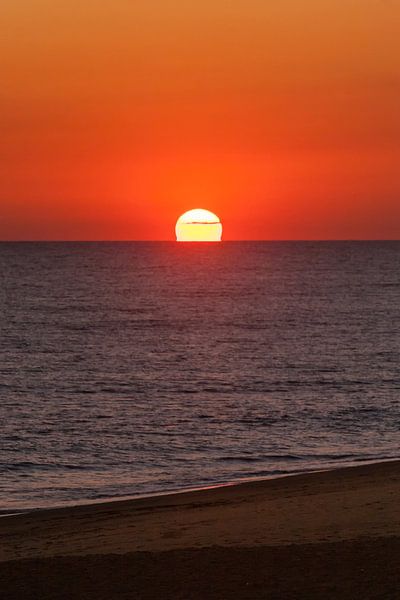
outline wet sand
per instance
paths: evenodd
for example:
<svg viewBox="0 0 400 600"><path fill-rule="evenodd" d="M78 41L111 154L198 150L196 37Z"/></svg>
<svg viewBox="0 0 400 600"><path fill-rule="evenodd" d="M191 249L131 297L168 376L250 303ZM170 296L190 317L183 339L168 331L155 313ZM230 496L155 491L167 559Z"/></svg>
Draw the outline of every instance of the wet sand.
<svg viewBox="0 0 400 600"><path fill-rule="evenodd" d="M37 512L0 518L0 596L5 599L121 599L242 599L259 598L286 599L338 598L345 599L400 598L400 461L396 461L185 493Z"/></svg>

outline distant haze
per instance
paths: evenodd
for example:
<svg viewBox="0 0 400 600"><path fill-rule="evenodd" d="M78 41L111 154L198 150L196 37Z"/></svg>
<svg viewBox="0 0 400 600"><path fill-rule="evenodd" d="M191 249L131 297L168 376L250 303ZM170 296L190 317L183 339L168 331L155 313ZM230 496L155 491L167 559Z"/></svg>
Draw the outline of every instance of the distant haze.
<svg viewBox="0 0 400 600"><path fill-rule="evenodd" d="M398 109L400 90L400 3L374 0L234 0L206 0L194 3L175 0L58 0L3 0L1 8L2 34L0 41L1 88L0 99L0 239L173 239L176 217L194 206L205 206L219 215L224 226L224 239L355 239L398 238L400 229L400 114Z"/></svg>

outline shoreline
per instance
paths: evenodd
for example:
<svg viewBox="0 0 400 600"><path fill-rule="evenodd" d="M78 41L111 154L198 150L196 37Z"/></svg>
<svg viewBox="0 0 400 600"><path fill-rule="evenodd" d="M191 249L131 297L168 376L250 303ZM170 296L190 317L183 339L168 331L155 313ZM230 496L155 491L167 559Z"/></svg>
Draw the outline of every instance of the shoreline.
<svg viewBox="0 0 400 600"><path fill-rule="evenodd" d="M400 493L400 460L392 460L362 465L155 496L41 510L0 518L0 588L6 600L117 600L132 598L140 600L257 600L311 600L396 598L400 587L400 511L397 504Z"/></svg>
<svg viewBox="0 0 400 600"><path fill-rule="evenodd" d="M0 561L14 559L13 543L17 549L18 558L47 555L98 553L98 549L90 536L83 535L82 525L89 528L93 519L107 524L108 544L100 551L126 552L141 550L155 551L187 546L189 541L195 547L204 545L225 544L253 545L254 541L249 533L248 511L262 508L266 505L282 518L282 512L291 511L297 504L297 509L304 512L303 517L316 517L307 502L318 497L328 505L334 516L341 501L348 510L351 501L354 510L358 510L364 505L360 502L367 490L376 503L383 499L390 503L393 495L390 483L395 482L400 496L400 459L298 474L218 485L141 497L110 500L4 515L0 520L0 541L5 532L9 543L0 542ZM273 523L268 523L269 535L255 542L272 544L313 542L325 539L313 526L295 536L272 534ZM237 518L236 527L241 526L239 533L220 540L212 528L205 531L199 525L197 512L206 513L211 522ZM179 528L187 520L186 526L197 527L200 538L197 542L192 538L188 540L178 533L163 537L163 529ZM46 551L42 543L47 534L52 538L54 533L63 533L61 526L66 522L69 531L79 524L75 542L72 536L67 540L62 537L57 542L53 539ZM329 535L326 539L352 539L357 527L348 528L356 515L352 513L350 521L346 518L346 528L339 528L336 536ZM136 532L135 540L123 535L124 543L116 541L117 533L126 526L126 520ZM375 529L364 522L358 526L358 535L370 535ZM30 532L42 529L38 539L33 535L34 546L25 544ZM394 534L400 534L400 510ZM239 524L245 517L248 521L244 527ZM387 528L382 532L385 536L391 524L387 523ZM336 505L331 502L333 495L336 499ZM346 516L344 512L334 518ZM368 515L371 524L373 515ZM256 518L255 528L259 525ZM320 518L319 525L324 525Z"/></svg>
<svg viewBox="0 0 400 600"><path fill-rule="evenodd" d="M265 476L265 475L200 485L141 493L116 496L104 497L96 499L83 499L79 501L71 501L65 504L55 504L52 506L44 506L21 508L0 509L0 520L7 518L16 516L48 511L56 511L60 510L103 505L122 502L141 500L151 500L164 497L204 491L222 488L230 488L249 484L266 482L307 475L311 475L317 473L328 473L361 467L400 462L400 458L386 458L379 460L362 460L349 463L322 468L285 472Z"/></svg>

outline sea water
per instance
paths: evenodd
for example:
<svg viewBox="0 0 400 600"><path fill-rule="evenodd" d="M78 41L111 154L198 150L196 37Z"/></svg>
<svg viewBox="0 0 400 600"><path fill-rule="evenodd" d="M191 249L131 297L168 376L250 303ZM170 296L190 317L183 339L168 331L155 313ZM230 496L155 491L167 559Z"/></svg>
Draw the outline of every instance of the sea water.
<svg viewBox="0 0 400 600"><path fill-rule="evenodd" d="M133 243L0 243L0 512L165 491L400 457L400 242L243 242L216 244Z"/></svg>

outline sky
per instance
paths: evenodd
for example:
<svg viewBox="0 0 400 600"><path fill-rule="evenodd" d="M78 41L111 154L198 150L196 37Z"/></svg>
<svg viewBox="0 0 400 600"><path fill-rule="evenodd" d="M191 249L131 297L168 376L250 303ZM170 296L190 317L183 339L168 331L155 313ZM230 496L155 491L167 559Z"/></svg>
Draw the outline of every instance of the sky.
<svg viewBox="0 0 400 600"><path fill-rule="evenodd" d="M399 239L400 230L400 0L175 0L2 0L0 7L0 135L0 240L174 240L175 222L181 213L199 206L218 214L224 226L224 239Z"/></svg>

